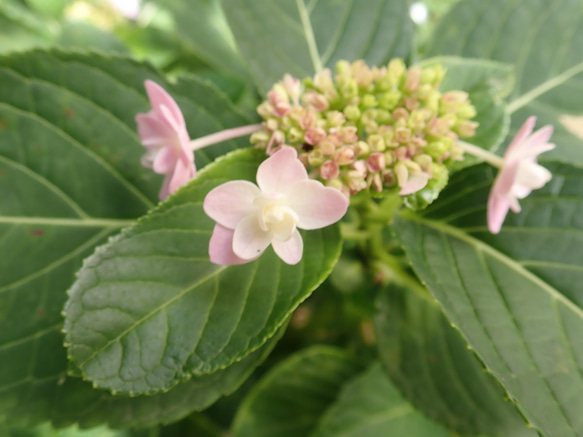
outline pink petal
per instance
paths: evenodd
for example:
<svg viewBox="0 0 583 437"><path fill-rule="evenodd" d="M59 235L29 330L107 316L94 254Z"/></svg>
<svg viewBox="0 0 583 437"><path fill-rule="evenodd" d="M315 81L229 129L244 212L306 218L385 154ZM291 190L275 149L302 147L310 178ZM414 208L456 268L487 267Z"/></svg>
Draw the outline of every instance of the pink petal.
<svg viewBox="0 0 583 437"><path fill-rule="evenodd" d="M170 189L169 190L171 179L172 181L173 174L167 174L164 179L161 189L159 193L159 198L161 201L165 199L171 194Z"/></svg>
<svg viewBox="0 0 583 437"><path fill-rule="evenodd" d="M285 193L286 197L286 205L295 212L298 217L298 227L302 229L318 229L332 224L340 220L346 213L349 203L348 198L337 189L323 186L320 182L312 180L302 180L291 185Z"/></svg>
<svg viewBox="0 0 583 437"><path fill-rule="evenodd" d="M403 196L411 194L416 192L420 190L426 186L429 180L429 176L425 173L421 172L417 172L409 175L407 182L401 187L399 194Z"/></svg>
<svg viewBox="0 0 583 437"><path fill-rule="evenodd" d="M168 194L166 196L175 192L189 181L196 176L196 169L193 163L189 161L186 157L182 156L176 161L176 165L173 172L167 187Z"/></svg>
<svg viewBox="0 0 583 437"><path fill-rule="evenodd" d="M145 86L152 108L157 112L159 111L160 116L168 117L170 125L175 125L182 129L186 129L186 125L181 111L174 99L158 84L150 80L145 80ZM167 109L164 114L161 108L164 105Z"/></svg>
<svg viewBox="0 0 583 437"><path fill-rule="evenodd" d="M488 223L488 227L491 233L496 234L500 232L503 223L508 212L510 204L507 198L497 194L492 190L489 197L488 201L487 218Z"/></svg>
<svg viewBox="0 0 583 437"><path fill-rule="evenodd" d="M552 135L553 131L553 126L547 125L533 133L529 138L519 145L515 146L513 153L505 156L508 160L521 159L525 159L531 157L535 157L542 153L551 150L555 147L553 144L549 144L548 141Z"/></svg>
<svg viewBox="0 0 583 437"><path fill-rule="evenodd" d="M536 116L530 116L521 127L516 135L507 148L505 154L505 158L509 156L509 154L514 153L514 149L525 141L532 132L536 122Z"/></svg>
<svg viewBox="0 0 583 437"><path fill-rule="evenodd" d="M180 155L179 151L173 148L169 147L162 147L158 152L154 158L152 168L156 173L161 174L167 174L173 171L175 166L177 165L177 161Z"/></svg>
<svg viewBox="0 0 583 437"><path fill-rule="evenodd" d="M259 226L258 220L256 214L252 214L239 221L234 231L233 242L233 252L239 257L248 260L254 259L263 253L264 251L271 242L271 237L270 233L262 230Z"/></svg>
<svg viewBox="0 0 583 437"><path fill-rule="evenodd" d="M303 241L301 235L296 229L288 241L272 240L272 245L275 252L284 262L290 265L295 265L301 260L303 252Z"/></svg>
<svg viewBox="0 0 583 437"><path fill-rule="evenodd" d="M297 158L297 151L291 147L283 147L265 160L259 167L257 173L257 184L263 193L279 193L285 190L289 185L299 181L308 179L307 171L302 163Z"/></svg>
<svg viewBox="0 0 583 437"><path fill-rule="evenodd" d="M252 261L251 259L247 260L238 257L233 251L233 237L234 231L226 228L216 223L209 244L209 251L210 261L215 264L224 265L234 265L246 263Z"/></svg>
<svg viewBox="0 0 583 437"><path fill-rule="evenodd" d="M146 148L154 147L167 144L170 140L171 141L176 137L176 133L157 117L155 111L151 111L146 114L137 114L135 118L141 142Z"/></svg>
<svg viewBox="0 0 583 437"><path fill-rule="evenodd" d="M511 204L512 190L514 184L521 164L517 162L502 168L493 184L488 201L488 209L487 211L488 225L490 232L495 234L499 233L503 222L507 214Z"/></svg>
<svg viewBox="0 0 583 437"><path fill-rule="evenodd" d="M230 229L234 229L240 220L256 211L257 207L253 203L256 198L261 195L260 190L253 183L246 181L230 181L215 188L208 193L204 200L203 207L206 214L214 220L224 226Z"/></svg>

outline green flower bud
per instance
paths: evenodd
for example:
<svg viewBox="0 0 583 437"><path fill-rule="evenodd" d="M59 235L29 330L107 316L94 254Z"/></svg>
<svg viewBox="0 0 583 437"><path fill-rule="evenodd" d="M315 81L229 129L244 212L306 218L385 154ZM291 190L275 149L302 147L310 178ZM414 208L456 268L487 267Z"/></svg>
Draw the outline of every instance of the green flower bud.
<svg viewBox="0 0 583 437"><path fill-rule="evenodd" d="M358 120L361 116L361 112L357 105L348 105L344 110L344 114L348 120L353 121L354 121Z"/></svg>
<svg viewBox="0 0 583 437"><path fill-rule="evenodd" d="M368 137L367 142L369 144L371 152L383 152L386 148L386 146L382 136L378 135L372 135Z"/></svg>
<svg viewBox="0 0 583 437"><path fill-rule="evenodd" d="M401 92L397 90L392 90L383 94L379 97L378 102L379 107L387 110L391 110L395 109L401 100L402 96Z"/></svg>
<svg viewBox="0 0 583 437"><path fill-rule="evenodd" d="M369 108L373 108L377 106L378 106L378 104L377 100L374 96L370 94L367 94L362 97L360 104L361 107L365 109Z"/></svg>

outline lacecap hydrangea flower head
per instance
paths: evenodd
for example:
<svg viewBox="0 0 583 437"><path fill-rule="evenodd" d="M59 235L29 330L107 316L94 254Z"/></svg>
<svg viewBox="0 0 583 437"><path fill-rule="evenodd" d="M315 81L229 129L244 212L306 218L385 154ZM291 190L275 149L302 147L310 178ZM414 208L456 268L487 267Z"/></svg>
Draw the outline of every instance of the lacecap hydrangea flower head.
<svg viewBox="0 0 583 437"><path fill-rule="evenodd" d="M336 65L335 76L328 68L302 82L287 75L268 92L267 99L257 109L264 121L261 129L252 135L251 142L271 153L283 146L292 146L299 152L299 158L308 169L311 177L316 178L350 196L364 190L376 191L394 190L404 197L424 189L433 193L427 200L431 201L447 183L449 165L462 157L463 152L457 145L458 138L468 138L474 135L477 123L470 120L477 114L464 91L441 92L437 90L446 71L440 66L406 68L402 60L396 58L385 67L368 67L362 60L351 63L342 60ZM416 204L414 197L409 197L410 203Z"/></svg>

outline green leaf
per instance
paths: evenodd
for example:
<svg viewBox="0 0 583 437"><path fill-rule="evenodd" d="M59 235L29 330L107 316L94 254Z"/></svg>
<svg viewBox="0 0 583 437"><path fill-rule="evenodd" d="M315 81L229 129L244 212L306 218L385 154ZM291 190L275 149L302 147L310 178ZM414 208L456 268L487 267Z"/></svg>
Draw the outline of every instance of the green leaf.
<svg viewBox="0 0 583 437"><path fill-rule="evenodd" d="M226 98L213 88L193 78L184 79L171 87L153 68L119 57L36 51L0 57L0 192L0 253L2 260L0 281L0 422L6 418L37 422L47 420L55 392L66 371L67 363L60 334L62 321L61 312L69 288L84 258L91 254L95 247L143 214L156 203L162 178L140 165L140 157L144 152L135 130L134 114L148 110L148 102L143 85L143 79L151 78L169 89L183 109L192 137L246 123ZM196 158L199 168L218 154L245 145L246 140L227 142L200 152Z"/></svg>
<svg viewBox="0 0 583 437"><path fill-rule="evenodd" d="M209 65L238 78L248 79L248 74L237 48L235 40L227 22L219 0L155 0L151 2L161 6L170 12L175 24L175 33L186 46Z"/></svg>
<svg viewBox="0 0 583 437"><path fill-rule="evenodd" d="M239 409L233 425L233 437L286 437L307 436L314 429L323 413L334 401L347 378L351 378L361 370L362 366L343 350L326 346L313 346L291 356L270 371L251 391Z"/></svg>
<svg viewBox="0 0 583 437"><path fill-rule="evenodd" d="M403 399L399 392L392 384L382 369L381 365L377 363L369 368L365 373L355 378L345 385L338 398L322 418L319 426L311 436L316 437L375 437L379 436L388 437L446 437L451 435L443 427L431 421L415 410L413 406Z"/></svg>
<svg viewBox="0 0 583 437"><path fill-rule="evenodd" d="M116 52L122 54L128 53L127 47L113 34L97 27L87 22L79 21L66 21L62 23L60 35L55 43L61 48L72 49L98 50L106 52Z"/></svg>
<svg viewBox="0 0 583 437"><path fill-rule="evenodd" d="M215 223L202 211L203 198L211 189L227 181L240 179L254 181L258 166L265 158L264 150L248 149L235 152L208 167L186 186L133 227L126 230L107 245L100 248L85 263L72 289L65 310L65 328L70 358L96 386L118 392L138 394L167 390L188 376L214 372L242 358L264 343L287 318L296 307L327 277L340 254L341 243L338 225L303 233L305 255L295 267L285 264L270 249L256 261L238 266L220 266L211 263L208 256L208 244Z"/></svg>
<svg viewBox="0 0 583 437"><path fill-rule="evenodd" d="M0 53L4 53L17 50L24 50L36 47L45 47L54 42L57 33L55 24L37 15L15 0L3 0L0 3Z"/></svg>
<svg viewBox="0 0 583 437"><path fill-rule="evenodd" d="M44 424L33 428L21 428L17 427L3 428L0 424L0 436L3 437L132 437L131 432L121 431L115 431L111 430L106 427L100 427L87 430L81 430L75 426L70 428L59 430L54 429L48 424Z"/></svg>
<svg viewBox="0 0 583 437"><path fill-rule="evenodd" d="M447 71L440 88L441 92L456 90L468 91L469 97L477 112L477 116L472 120L479 123L475 136L469 139L471 143L490 151L496 151L508 133L510 117L507 113L503 99L509 95L513 89L514 79L513 69L511 65L491 61L475 59L466 59L454 57L437 57L424 60L418 65L425 66L441 64ZM478 163L479 159L466 155L464 160L455 165L456 170Z"/></svg>
<svg viewBox="0 0 583 437"><path fill-rule="evenodd" d="M526 427L524 420L516 411L513 405L505 401L505 393L494 379L484 371L482 366L450 324L438 305L421 286L390 285L377 298L378 313L375 319L375 330L382 363L395 384L410 402L431 418L464 435L485 435L502 437L537 436L534 431Z"/></svg>
<svg viewBox="0 0 583 437"><path fill-rule="evenodd" d="M93 389L90 384L77 378L68 378L56 393L51 419L56 426L66 426L72 423L78 423L83 427L90 427L105 423L114 428L145 428L159 424L171 423L183 418L195 411L202 411L211 405L221 397L232 393L245 381L256 367L268 356L286 328L281 329L263 346L240 361L212 374L198 376L178 385L168 392L149 396L127 397Z"/></svg>
<svg viewBox="0 0 583 437"><path fill-rule="evenodd" d="M551 182L521 201L522 213L509 215L499 235L489 235L486 225L486 205L488 192L493 179L493 171L483 165L456 174L438 202L429 207L423 216L398 215L394 225L398 236L405 248L416 271L438 301L451 322L455 324L488 369L499 381L527 419L542 435L568 437L583 436L583 423L580 412L583 407L583 351L580 339L583 328L583 298L580 285L583 279L583 254L581 250L583 230L583 169L554 163L547 165L554 175Z"/></svg>
<svg viewBox="0 0 583 437"><path fill-rule="evenodd" d="M479 0L464 0L454 6L436 29L429 55L453 55L486 58L513 64L516 72L516 85L508 107L509 112L513 114L511 131L516 132L529 115L538 115L540 124L553 123L557 130L553 139L559 146L548 156L579 164L583 163L581 134L575 136L562 126L560 120L566 114L583 114L579 90L583 85L583 35L579 30L583 12L583 3L579 0L564 0L556 2L541 0L494 0L486 2Z"/></svg>
<svg viewBox="0 0 583 437"><path fill-rule="evenodd" d="M286 73L301 78L313 75L324 67L334 66L337 61L343 59L351 61L363 58L368 64L380 66L387 63L393 57L408 57L412 46L412 24L408 15L408 5L406 0L353 0L342 2L331 0L312 1L300 0L223 0L225 13L240 49L260 90L265 92Z"/></svg>

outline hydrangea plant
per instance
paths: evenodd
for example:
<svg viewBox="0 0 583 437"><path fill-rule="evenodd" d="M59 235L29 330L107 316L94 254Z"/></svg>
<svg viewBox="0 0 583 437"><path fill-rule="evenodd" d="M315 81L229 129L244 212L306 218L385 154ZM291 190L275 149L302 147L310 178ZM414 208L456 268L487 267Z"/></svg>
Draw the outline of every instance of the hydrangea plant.
<svg viewBox="0 0 583 437"><path fill-rule="evenodd" d="M143 1L123 18L110 3L10 1L0 8L1 35L20 29L6 42L0 42L0 216L0 436L246 436L583 437L579 411L583 408L583 300L578 285L583 278L583 106L579 97L583 75L583 49L577 29L583 13L583 0L555 3L464 0L445 2L420 2L410 9L407 0L319 1L289 0ZM413 24L423 6L431 12L426 24ZM70 27L85 12L85 22Z"/></svg>

